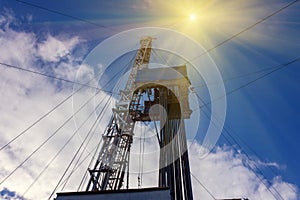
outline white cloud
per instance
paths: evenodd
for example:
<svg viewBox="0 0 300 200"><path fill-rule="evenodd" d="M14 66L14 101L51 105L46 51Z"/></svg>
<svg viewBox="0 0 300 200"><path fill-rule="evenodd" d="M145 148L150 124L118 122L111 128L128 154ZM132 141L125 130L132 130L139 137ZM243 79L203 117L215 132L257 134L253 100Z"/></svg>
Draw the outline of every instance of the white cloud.
<svg viewBox="0 0 300 200"><path fill-rule="evenodd" d="M48 34L44 40L38 40L38 37L34 33L23 31L16 31L9 26L13 23L18 24L11 11L7 11L2 15L0 15L0 45L2 50L0 56L0 62L32 70L36 70L48 73L55 73L52 75L72 80L76 77L76 72L79 68L79 65L86 50L84 45L82 44L84 41L78 37L68 37L63 35L55 36ZM36 61L40 59L43 63L50 62L45 65L43 69L40 69ZM74 56L78 50L82 54ZM80 49L78 47L80 43Z"/></svg>
<svg viewBox="0 0 300 200"><path fill-rule="evenodd" d="M38 54L44 61L57 62L66 57L71 56L72 51L75 46L80 42L79 38L77 37L62 39L54 37L50 35L48 35L47 39L40 44L38 46Z"/></svg>
<svg viewBox="0 0 300 200"><path fill-rule="evenodd" d="M15 23L16 21L14 16L14 12L13 14L12 10L4 8L3 11L2 15L0 17L0 26L6 29L8 29L10 25Z"/></svg>
<svg viewBox="0 0 300 200"><path fill-rule="evenodd" d="M250 161L243 153L236 153L232 148L226 147L220 147L216 148L216 151L209 154L203 159L199 159L201 149L198 144L194 144L189 151L190 157L191 171L217 199L226 198L237 198L246 197L250 199L275 199L271 192L277 195L276 191L286 200L295 200L299 198L299 194L297 194L297 187L291 184L283 181L278 177L274 177L271 181L271 185L268 185L267 181L256 172L250 169L246 164L248 162L255 162L256 166L261 165L262 167L263 161ZM195 199L213 199L199 184L195 179L193 179L194 194L197 198ZM264 185L261 180L265 181ZM269 163L265 163L266 166Z"/></svg>
<svg viewBox="0 0 300 200"><path fill-rule="evenodd" d="M9 28L5 28L5 29L0 30L0 41L1 51L0 58L1 62L3 62L14 65L23 66L30 66L34 60L35 54L35 38L34 34L30 33L22 32L17 32Z"/></svg>
<svg viewBox="0 0 300 200"><path fill-rule="evenodd" d="M45 77L18 70L0 65L0 97L0 145L1 147L17 135L68 96L72 91L62 81L60 84L60 90L57 89L58 81L49 79ZM78 63L78 57L72 57L75 48L80 45L78 37L70 37L70 39L62 39L62 36L58 37L48 35L46 40L38 42L36 35L32 33L23 31L16 31L10 27L10 23L15 20L10 13L0 16L0 43L1 47L0 62L18 66L26 69L51 73L55 76L71 79L75 77L78 66L73 66ZM5 163L0 166L0 182L27 157L69 117L73 114L72 101L70 100L27 132L6 148L0 151L0 163ZM13 191L22 194L57 151L71 135L76 130L72 119L70 122L42 148L1 185L1 187L6 187ZM49 195L49 191L53 189L65 167L72 157L75 148L79 147L80 141L77 135L71 142L71 143L54 162L41 179L45 180L39 182L30 190L26 196L30 199L43 199ZM36 61L45 55L47 49L50 54L54 51L54 57L46 57L42 62L55 61L52 65L47 65L47 68L41 68L41 63ZM88 70L89 66L85 66L85 70L81 72L80 77L92 76L93 70ZM80 114L86 115L93 110L93 106L89 106L82 110ZM86 90L82 90L80 98L86 100L90 94L86 95ZM87 133L87 129L91 125L91 121L83 127L81 133ZM87 71L88 75L83 74ZM57 49L54 45L58 45Z"/></svg>

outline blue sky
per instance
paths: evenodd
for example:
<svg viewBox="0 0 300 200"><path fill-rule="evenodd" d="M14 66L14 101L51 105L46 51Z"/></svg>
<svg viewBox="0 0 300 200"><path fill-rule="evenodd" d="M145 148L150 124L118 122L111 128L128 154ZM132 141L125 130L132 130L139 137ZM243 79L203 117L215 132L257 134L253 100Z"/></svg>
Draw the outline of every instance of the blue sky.
<svg viewBox="0 0 300 200"><path fill-rule="evenodd" d="M78 75L76 66L80 64L93 48L105 39L125 30L150 26L170 29L181 32L199 43L206 50L210 49L291 2L283 0L249 1L236 0L228 1L181 1L177 0L164 2L143 0L144 1L101 1L95 0L83 1L75 0L45 1L31 0L25 1L35 6L12 0L0 0L1 46L6 47L1 49L0 62L25 67L72 80ZM264 175L264 179L274 182L279 177L284 182L300 187L300 148L299 150L300 110L300 61L295 62L232 93L230 92L271 71L277 66L290 62L300 56L300 2L294 4L209 52L209 54L218 68L223 79L227 96L227 107L225 125L217 144L218 148L212 154L211 160L215 160L218 152L222 152L228 158L246 160L250 157L260 168L259 175ZM12 120L17 118L14 135L23 130L43 113L70 93L70 84L33 75L24 76L24 84L16 81L22 74L0 65L0 72L5 80L1 85L2 104L10 102L21 96L20 101L11 107L2 105L1 109L2 145L13 137L4 131L12 130ZM15 154L11 145L12 152L7 151L2 157L10 160L12 169L22 158ZM5 184L0 186L21 194L26 186L14 187ZM62 114L54 117L50 125L54 125L64 118ZM193 12L196 16L196 21L190 21L189 16ZM36 131L47 130L47 122ZM65 141L65 137L61 137L53 145ZM43 161L37 161L33 165L39 167ZM32 135L37 142L43 139ZM29 177L34 177L34 172L28 170L28 174L32 173ZM29 110L35 106L39 107L35 111ZM24 93L17 88L26 88ZM70 106L61 110L63 114ZM0 175L5 176L6 169ZM297 197L289 199L299 199L299 192ZM205 112L209 112L207 108L203 108ZM22 142L30 142L29 138ZM199 86L204 81L199 80ZM50 90L45 92L42 88ZM49 55L52 51L56 54ZM213 184L208 180L208 185Z"/></svg>

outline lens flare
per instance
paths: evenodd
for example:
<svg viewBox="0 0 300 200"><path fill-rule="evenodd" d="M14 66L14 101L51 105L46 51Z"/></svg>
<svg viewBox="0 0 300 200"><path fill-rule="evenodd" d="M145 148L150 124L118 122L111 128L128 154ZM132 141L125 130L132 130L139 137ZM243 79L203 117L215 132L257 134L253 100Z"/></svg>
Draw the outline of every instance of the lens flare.
<svg viewBox="0 0 300 200"><path fill-rule="evenodd" d="M179 0L167 1L163 1L153 0L153 3L147 8L149 12L153 12L153 19L152 23L147 24L147 26L151 25L170 28L185 34L189 36L202 44L203 46L208 48L216 45L216 43L220 42L244 29L259 20L266 16L266 13L270 13L271 10L276 10L275 5L267 9L267 8L261 6L261 1L257 0L247 1L242 0L222 1L222 3L218 1L183 1ZM271 34L263 32L261 29L251 29L240 36L239 39L247 43L251 42L252 43L268 37ZM262 42L256 44L260 45Z"/></svg>
<svg viewBox="0 0 300 200"><path fill-rule="evenodd" d="M196 16L193 14L190 14L189 18L192 22L193 21L196 19Z"/></svg>

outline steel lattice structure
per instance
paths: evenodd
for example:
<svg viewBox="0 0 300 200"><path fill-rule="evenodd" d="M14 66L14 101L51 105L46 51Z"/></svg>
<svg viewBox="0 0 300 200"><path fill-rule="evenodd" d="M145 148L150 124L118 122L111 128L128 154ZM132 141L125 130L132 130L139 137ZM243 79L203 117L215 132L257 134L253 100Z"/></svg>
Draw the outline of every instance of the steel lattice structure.
<svg viewBox="0 0 300 200"><path fill-rule="evenodd" d="M185 66L177 67L173 67L172 70L180 72L184 75L175 81L172 79L163 82L159 81L152 81L150 84L142 80L142 74L160 73L159 69L152 70L148 68L152 46L152 37L145 37L140 40L140 47L136 55L125 89L120 91L120 99L113 110L113 115L107 128L103 136L103 144L93 168L89 169L90 177L85 191L121 190L127 178L126 187L128 190L129 176L129 170L130 150L133 138L133 131L137 121L157 121L164 124L157 136L160 149L159 167L160 165L158 187L162 188L169 187L172 199L193 199L188 156L186 138L184 124L184 118L189 118L191 111L188 104L188 87L190 83L187 77ZM158 111L150 117L149 110L155 104L160 105L165 111L167 115L167 120L163 119L162 111ZM147 101L141 98L144 95L150 97Z"/></svg>
<svg viewBox="0 0 300 200"><path fill-rule="evenodd" d="M141 46L137 53L129 78L124 91L120 91L121 97L115 108L113 110L113 115L109 125L104 135L103 134L104 143L101 149L97 160L92 170L89 170L91 177L87 186L87 191L104 190L115 190L120 189L123 185L125 173L128 169L129 165L129 154L132 141L134 127L135 123L131 118L129 111L130 108L139 102L139 96L133 95L134 83L137 72L137 70L141 69L146 66L149 62L152 44L152 37L146 37L140 40Z"/></svg>

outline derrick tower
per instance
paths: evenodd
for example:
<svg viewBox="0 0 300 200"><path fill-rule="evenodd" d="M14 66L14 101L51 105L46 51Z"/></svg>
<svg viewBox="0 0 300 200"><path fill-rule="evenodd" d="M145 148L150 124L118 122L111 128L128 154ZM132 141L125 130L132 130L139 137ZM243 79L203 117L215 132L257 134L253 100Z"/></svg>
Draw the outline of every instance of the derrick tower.
<svg viewBox="0 0 300 200"><path fill-rule="evenodd" d="M140 47L136 53L134 62L128 79L124 89L120 91L120 98L113 109L113 114L109 123L103 135L103 143L96 160L92 168L88 169L90 176L86 186L86 191L69 194L60 193L57 197L58 200L68 199L66 196L73 197L69 199L97 199L88 194L99 195L100 200L102 194L104 199L120 199L116 197L120 191L125 192L142 192L136 196L145 200L150 197L142 191L151 192L159 199L189 200L193 199L185 129L184 124L184 120L190 117L191 113L188 100L188 88L190 84L187 74L186 65L182 66L157 68L149 68L149 62L152 49L152 37L143 37L140 41ZM134 133L134 129L136 122L145 122L147 121L157 122L160 126L160 130L157 134L157 140L160 148L159 157L159 168L157 188L139 189L133 190L129 188L129 171L130 151L133 140ZM127 198L124 192L122 200ZM131 193L130 198L134 199Z"/></svg>

